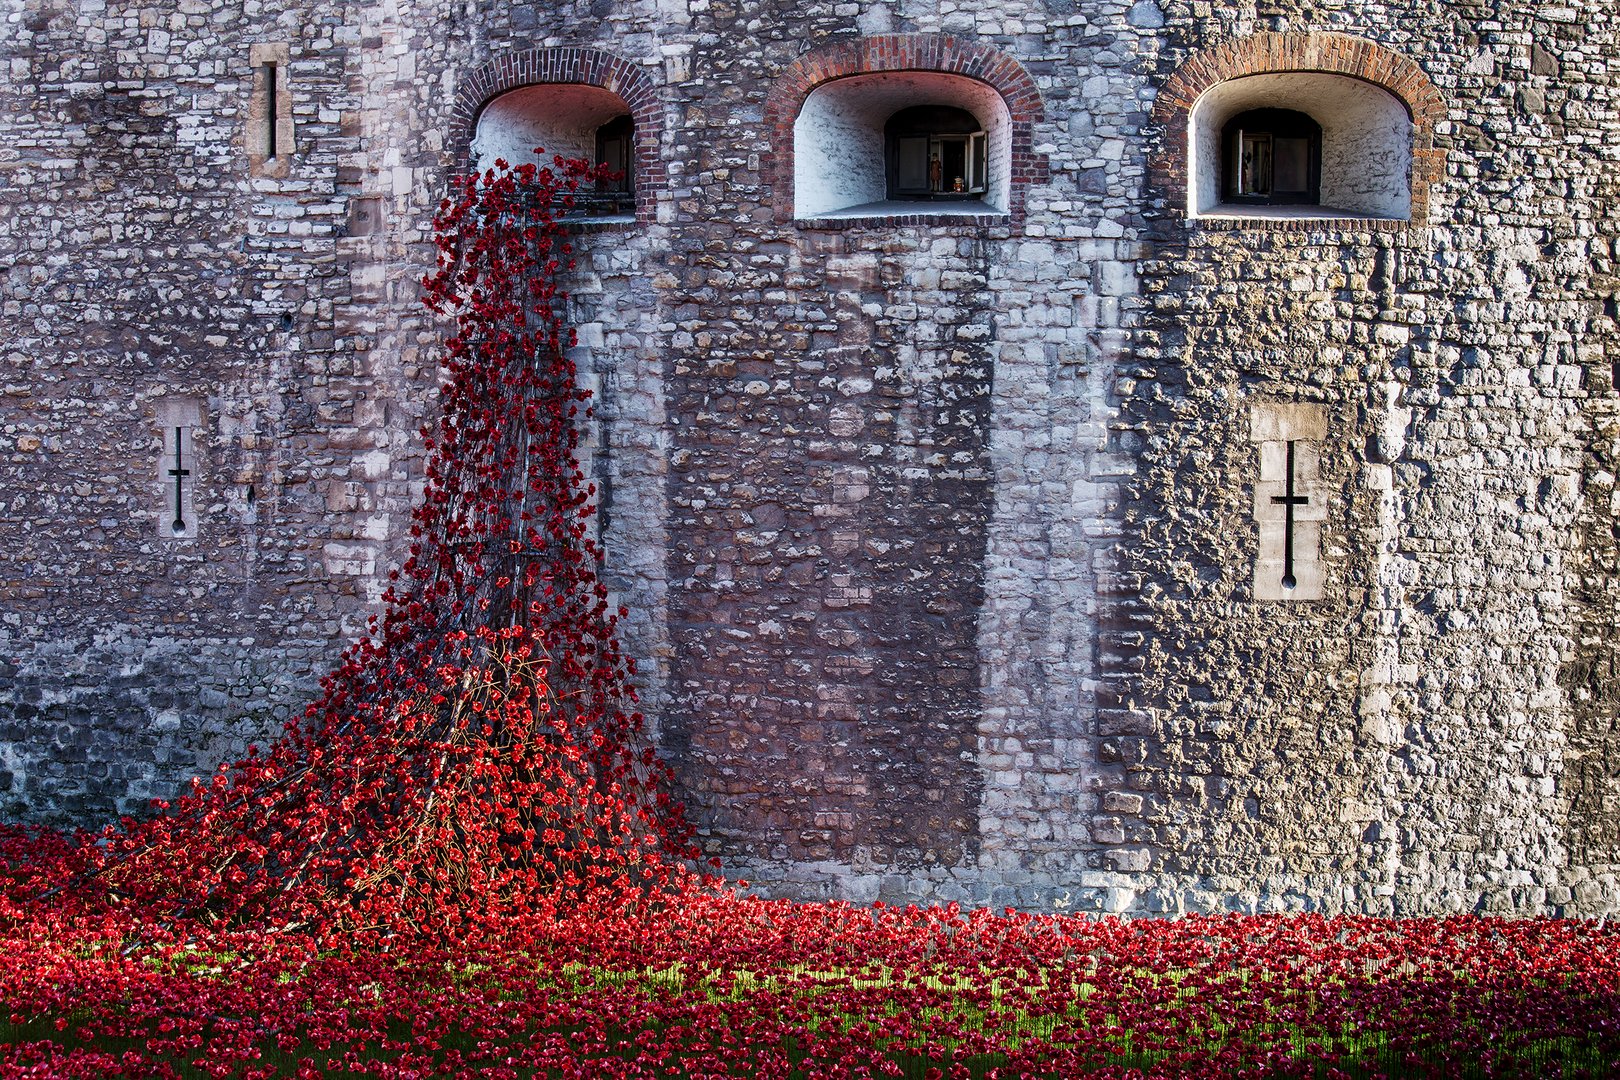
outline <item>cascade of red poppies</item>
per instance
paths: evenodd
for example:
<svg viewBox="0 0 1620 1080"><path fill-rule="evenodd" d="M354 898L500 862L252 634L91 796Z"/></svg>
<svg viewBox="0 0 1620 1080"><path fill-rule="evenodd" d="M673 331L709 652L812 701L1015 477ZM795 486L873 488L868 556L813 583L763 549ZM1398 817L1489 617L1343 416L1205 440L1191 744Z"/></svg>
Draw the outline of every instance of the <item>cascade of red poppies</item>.
<svg viewBox="0 0 1620 1080"><path fill-rule="evenodd" d="M439 265L424 282L426 305L455 323L447 343L438 424L427 431L429 455L425 495L414 515L409 556L385 598L382 614L323 684L323 694L274 746L229 767L148 822L130 823L104 837L91 859L95 890L176 919L227 918L272 926L462 934L512 911L606 896L640 895L682 879L693 853L688 827L667 793L667 772L645 740L607 592L597 573L602 556L593 535L593 494L576 458L582 424L591 415L570 354L557 275L573 265L556 216L596 174L582 163L557 160L554 168L501 166L465 182L436 219Z"/></svg>

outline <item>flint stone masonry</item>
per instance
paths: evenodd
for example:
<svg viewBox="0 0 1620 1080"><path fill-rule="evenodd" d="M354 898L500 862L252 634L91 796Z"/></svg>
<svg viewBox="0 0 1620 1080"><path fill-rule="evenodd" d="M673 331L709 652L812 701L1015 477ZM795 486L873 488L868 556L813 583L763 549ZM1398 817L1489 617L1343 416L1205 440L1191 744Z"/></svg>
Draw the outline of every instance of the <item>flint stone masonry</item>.
<svg viewBox="0 0 1620 1080"><path fill-rule="evenodd" d="M1620 450L1618 26L1553 3L1139 0L747 4L710 0L581 0L557 5L208 0L36 2L11 10L0 58L0 350L0 809L27 820L92 824L142 807L280 730L375 609L422 486L420 426L432 419L440 328L417 304L437 202L496 145L561 131L545 103L623 100L636 122L636 220L579 227L568 311L599 411L587 444L614 598L626 605L641 697L708 850L768 892L1150 913L1205 909L1604 914L1620 910L1620 556L1613 525ZM1005 201L969 217L898 208L828 219L857 165L795 140L829 106L877 127L892 88L983 103L1005 129ZM1332 124L1373 117L1336 173L1371 182L1342 216L1202 216L1196 177L1210 124L1254 93ZM1320 598L1280 604L1255 587L1285 416L1309 427ZM193 401L194 539L159 535L160 416L175 401ZM248 140L264 48L283 45L292 149L272 175Z"/></svg>

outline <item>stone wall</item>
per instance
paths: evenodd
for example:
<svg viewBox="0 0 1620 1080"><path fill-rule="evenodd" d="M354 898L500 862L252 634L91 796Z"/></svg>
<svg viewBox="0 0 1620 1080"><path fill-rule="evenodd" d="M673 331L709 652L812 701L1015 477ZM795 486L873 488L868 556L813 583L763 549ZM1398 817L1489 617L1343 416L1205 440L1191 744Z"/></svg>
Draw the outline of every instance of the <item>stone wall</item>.
<svg viewBox="0 0 1620 1080"><path fill-rule="evenodd" d="M946 898L1143 912L1215 907L1595 913L1620 909L1615 582L1617 30L1553 4L1014 0L966 11L936 0L778 5L622 0L551 5L169 4L30 3L7 50L0 150L6 374L0 417L0 806L36 820L82 821L132 809L274 731L363 624L403 543L433 391L436 329L417 306L432 216L489 100L537 82L606 87L637 119L637 219L581 230L571 312L600 412L589 467L605 488L603 534L646 704L710 850L768 890L863 899ZM1305 71L1359 78L1412 109L1411 220L1188 217L1188 123L1199 94L1227 79ZM793 121L816 87L881 72L921 89L941 72L996 88L1009 116L1008 213L794 220ZM1317 471L1296 552L1320 574L1320 598L1256 588L1276 449L1291 440ZM250 46L286 41L296 151L278 176L249 164ZM178 399L196 401L193 534L165 538L161 416ZM1321 425L1259 431L1260 417L1310 415Z"/></svg>
<svg viewBox="0 0 1620 1080"><path fill-rule="evenodd" d="M365 622L408 521L418 442L435 373L418 355L415 284L429 255L422 215L442 195L443 163L401 87L413 88L421 41L379 9L221 3L118 7L90 2L26 6L6 42L0 227L10 259L3 286L6 362L4 612L0 616L7 666L8 812L79 823L133 810L278 731ZM254 46L285 43L295 146L271 169L245 143L255 96ZM196 528L170 539L174 494L163 482L164 420L177 400L200 407L189 471Z"/></svg>

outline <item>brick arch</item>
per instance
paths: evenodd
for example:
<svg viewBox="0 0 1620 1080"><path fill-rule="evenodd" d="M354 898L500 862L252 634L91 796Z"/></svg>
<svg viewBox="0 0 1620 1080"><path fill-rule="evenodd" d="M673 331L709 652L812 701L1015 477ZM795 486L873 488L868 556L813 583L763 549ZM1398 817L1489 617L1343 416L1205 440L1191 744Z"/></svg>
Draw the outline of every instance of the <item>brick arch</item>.
<svg viewBox="0 0 1620 1080"><path fill-rule="evenodd" d="M1196 54L1178 68L1159 91L1150 118L1164 129L1164 146L1150 163L1151 184L1179 213L1185 213L1191 112L1201 96L1219 84L1252 75L1284 73L1338 74L1371 83L1391 93L1405 105L1414 123L1411 187L1411 225L1426 221L1431 190L1442 174L1445 153L1435 146L1435 125L1447 114L1444 100L1422 69L1412 59L1367 39L1334 33L1262 33L1230 41Z"/></svg>
<svg viewBox="0 0 1620 1080"><path fill-rule="evenodd" d="M461 80L451 112L456 141L454 171L463 175L472 167L471 146L480 114L493 100L512 90L543 84L575 84L599 87L617 94L628 105L635 127L636 183L636 217L641 223L652 220L656 192L665 186L666 172L659 150L663 126L663 113L656 84L643 68L613 54L595 48L534 48L499 56L473 69Z"/></svg>
<svg viewBox="0 0 1620 1080"><path fill-rule="evenodd" d="M943 34L885 34L847 40L806 53L790 64L769 88L763 117L772 140L774 164L773 203L777 221L792 220L794 205L794 125L806 99L819 85L850 76L885 72L924 71L961 76L992 86L1006 103L1011 122L1011 169L1008 212L1014 224L1023 223L1025 188L1048 175L1047 162L1033 153L1033 126L1045 117L1043 102L1033 79L1018 61L999 50Z"/></svg>

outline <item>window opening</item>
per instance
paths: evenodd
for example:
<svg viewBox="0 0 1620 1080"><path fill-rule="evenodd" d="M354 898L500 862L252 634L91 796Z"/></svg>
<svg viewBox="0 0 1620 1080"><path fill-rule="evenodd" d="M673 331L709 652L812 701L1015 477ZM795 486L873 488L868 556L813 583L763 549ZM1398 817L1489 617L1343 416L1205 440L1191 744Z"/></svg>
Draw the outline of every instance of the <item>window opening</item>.
<svg viewBox="0 0 1620 1080"><path fill-rule="evenodd" d="M250 172L257 176L286 177L295 148L291 92L289 84L290 64L290 46L286 43L259 43L251 46L249 60L252 88L248 110L244 146L249 158Z"/></svg>
<svg viewBox="0 0 1620 1080"><path fill-rule="evenodd" d="M157 487L155 505L158 535L167 539L184 540L195 539L199 533L194 494L199 465L195 447L195 432L202 419L201 405L193 399L171 398L158 401L156 409L161 444L156 471Z"/></svg>
<svg viewBox="0 0 1620 1080"><path fill-rule="evenodd" d="M895 113L885 126L888 162L888 197L896 199L981 199L987 191L986 146L987 133L975 116L964 109L944 106L914 106Z"/></svg>
<svg viewBox="0 0 1620 1080"><path fill-rule="evenodd" d="M279 123L276 122L280 114L280 97L277 74L277 65L273 62L264 64L261 73L267 97L267 106L266 113L268 121L263 125L266 137L265 156L270 159L279 157L278 136Z"/></svg>
<svg viewBox="0 0 1620 1080"><path fill-rule="evenodd" d="M1233 117L1223 129L1223 197L1232 202L1280 205L1316 205L1320 203L1321 127L1307 115L1293 110L1257 108Z"/></svg>
<svg viewBox="0 0 1620 1080"><path fill-rule="evenodd" d="M599 127L596 132L596 161L607 167L612 175L598 182L594 199L587 200L586 213L593 215L634 214L634 123L632 117L627 114L616 117Z"/></svg>

